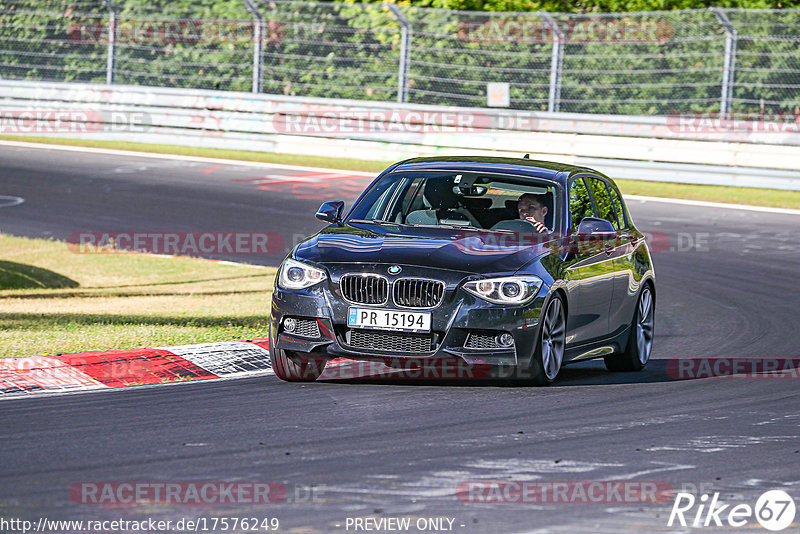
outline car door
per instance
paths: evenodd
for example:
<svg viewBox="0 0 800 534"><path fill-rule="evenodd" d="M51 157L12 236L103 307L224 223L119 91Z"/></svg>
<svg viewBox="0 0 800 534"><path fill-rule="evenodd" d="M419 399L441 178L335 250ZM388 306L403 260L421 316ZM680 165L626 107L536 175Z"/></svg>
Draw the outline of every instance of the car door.
<svg viewBox="0 0 800 534"><path fill-rule="evenodd" d="M605 239L594 237L578 236L577 231L581 220L586 217L598 217L597 212L584 177L576 177L569 183L569 192L571 260L567 268L567 276L568 284L577 286L576 299L570 301L570 308L568 318L568 344L575 346L595 341L607 336L609 329L608 317L614 288L614 272L604 247Z"/></svg>
<svg viewBox="0 0 800 534"><path fill-rule="evenodd" d="M605 181L618 222L615 244L614 257L616 275L611 310L609 316L609 327L613 335L619 334L630 325L636 304L638 283L634 263L633 255L642 237L633 227L628 216L626 207L617 187L609 181Z"/></svg>

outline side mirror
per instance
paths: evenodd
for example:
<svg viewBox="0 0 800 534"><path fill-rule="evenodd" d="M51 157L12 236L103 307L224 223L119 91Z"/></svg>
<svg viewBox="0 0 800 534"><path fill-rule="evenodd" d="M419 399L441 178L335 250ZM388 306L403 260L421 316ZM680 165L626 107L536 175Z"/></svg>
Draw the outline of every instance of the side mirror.
<svg viewBox="0 0 800 534"><path fill-rule="evenodd" d="M606 234L614 234L616 231L612 223L606 220L592 217L586 217L580 222L577 234L583 236L587 235Z"/></svg>
<svg viewBox="0 0 800 534"><path fill-rule="evenodd" d="M344 201L329 201L323 203L317 211L316 214L316 218L323 221L331 223L341 223L341 217L344 206Z"/></svg>

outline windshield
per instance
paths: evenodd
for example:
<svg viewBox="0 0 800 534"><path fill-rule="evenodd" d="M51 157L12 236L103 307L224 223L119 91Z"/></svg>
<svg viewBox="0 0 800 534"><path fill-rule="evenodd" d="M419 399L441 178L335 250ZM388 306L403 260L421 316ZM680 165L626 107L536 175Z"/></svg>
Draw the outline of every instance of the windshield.
<svg viewBox="0 0 800 534"><path fill-rule="evenodd" d="M369 221L418 226L453 226L495 230L545 232L555 231L554 221L558 221L555 183L528 178L475 173L441 172L432 173L413 172L402 174L388 174L372 186L351 212L347 222Z"/></svg>

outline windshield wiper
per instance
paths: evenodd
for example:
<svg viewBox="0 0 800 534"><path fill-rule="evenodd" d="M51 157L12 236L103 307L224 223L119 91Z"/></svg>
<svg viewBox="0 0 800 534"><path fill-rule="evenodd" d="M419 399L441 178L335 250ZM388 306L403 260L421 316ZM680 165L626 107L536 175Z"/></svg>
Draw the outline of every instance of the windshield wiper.
<svg viewBox="0 0 800 534"><path fill-rule="evenodd" d="M408 224L407 226L415 227L436 228L447 228L468 229L472 229L479 230L483 229L470 225L445 224Z"/></svg>
<svg viewBox="0 0 800 534"><path fill-rule="evenodd" d="M432 228L445 228L468 229L480 230L483 229L471 225L443 224L417 224L401 223L379 219L352 219L348 222L358 223L377 224L386 224L400 226Z"/></svg>
<svg viewBox="0 0 800 534"><path fill-rule="evenodd" d="M386 224L390 224L394 225L399 224L392 221L388 221L379 219L372 219L368 220L360 219L352 219L348 222L363 223Z"/></svg>

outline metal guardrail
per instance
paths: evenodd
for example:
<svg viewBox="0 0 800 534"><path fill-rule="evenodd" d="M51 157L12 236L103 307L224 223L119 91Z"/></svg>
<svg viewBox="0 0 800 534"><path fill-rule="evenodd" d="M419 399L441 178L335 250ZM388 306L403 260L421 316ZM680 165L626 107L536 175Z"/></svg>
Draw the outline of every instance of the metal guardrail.
<svg viewBox="0 0 800 534"><path fill-rule="evenodd" d="M4 115L0 133L90 138L332 156L391 161L410 156L459 153L517 155L530 152L532 157L592 166L619 178L800 190L800 132L762 125L757 132L710 117L668 117L593 115L431 106L241 93L132 86L0 81L0 114ZM62 112L60 127L54 127L54 112ZM24 127L12 133L14 125ZM702 127L709 120L712 127Z"/></svg>

